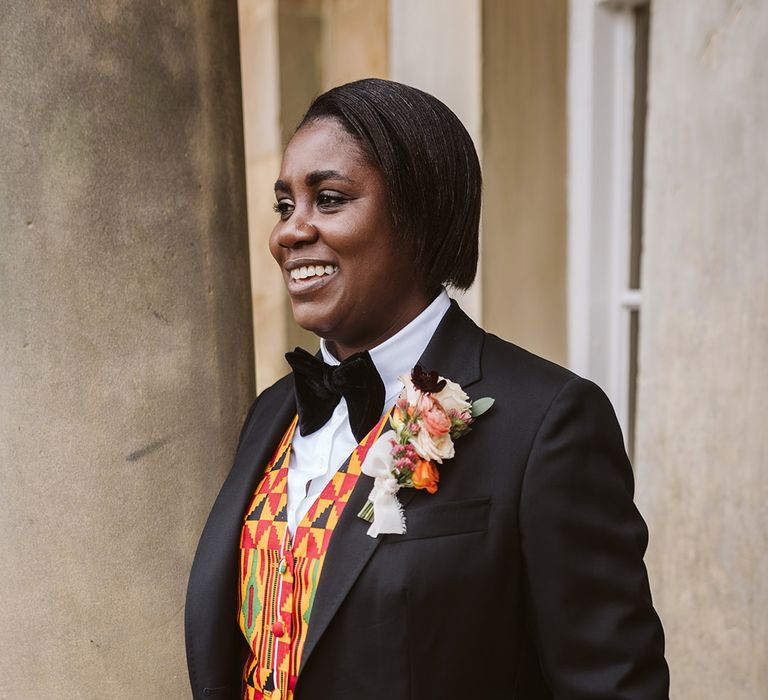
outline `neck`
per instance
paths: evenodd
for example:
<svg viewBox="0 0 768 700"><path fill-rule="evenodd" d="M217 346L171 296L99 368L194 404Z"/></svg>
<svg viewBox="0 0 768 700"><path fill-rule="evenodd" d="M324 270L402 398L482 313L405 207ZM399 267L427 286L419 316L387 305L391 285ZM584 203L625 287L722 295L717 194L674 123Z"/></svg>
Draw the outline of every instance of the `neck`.
<svg viewBox="0 0 768 700"><path fill-rule="evenodd" d="M333 339L326 338L326 345L336 358L342 361L354 354L372 349L390 338L401 330L426 309L434 301L434 296L431 298L427 297L415 299L409 304L399 307L396 313L385 327L379 327L372 333L363 338L351 340Z"/></svg>

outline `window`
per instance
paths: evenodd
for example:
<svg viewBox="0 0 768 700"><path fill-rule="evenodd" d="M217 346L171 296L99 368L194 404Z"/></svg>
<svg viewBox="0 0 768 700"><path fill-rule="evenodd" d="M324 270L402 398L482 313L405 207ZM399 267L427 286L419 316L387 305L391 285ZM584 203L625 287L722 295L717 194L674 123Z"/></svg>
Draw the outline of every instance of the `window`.
<svg viewBox="0 0 768 700"><path fill-rule="evenodd" d="M642 298L641 283L643 186L649 26L650 11L647 2L600 2L593 0L571 0L568 103L569 108L568 261L569 287L569 363L573 370L599 383L611 398L624 432L628 453L633 454L635 434L635 414Z"/></svg>

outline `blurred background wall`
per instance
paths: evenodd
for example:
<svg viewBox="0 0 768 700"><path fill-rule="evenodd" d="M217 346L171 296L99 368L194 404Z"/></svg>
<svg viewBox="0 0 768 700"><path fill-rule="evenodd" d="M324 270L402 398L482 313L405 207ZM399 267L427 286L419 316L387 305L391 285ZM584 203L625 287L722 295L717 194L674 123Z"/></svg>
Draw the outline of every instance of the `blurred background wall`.
<svg viewBox="0 0 768 700"><path fill-rule="evenodd" d="M0 141L6 161L0 175L0 358L3 558L2 578L0 622L2 697L104 698L130 692L151 697L187 697L180 610L189 562L207 509L229 465L237 429L256 385L262 390L285 372L284 351L315 342L293 323L280 276L265 246L274 221L272 189L284 148L310 99L332 85L367 76L388 77L418 86L443 99L463 120L479 149L485 181L480 275L460 304L487 329L597 381L614 402L635 465L638 501L652 534L647 561L654 598L665 625L674 699L760 700L768 697L768 432L763 428L768 414L768 3L757 0L196 0L185 3L91 1L58 3L56 13L21 3L0 17Z"/></svg>

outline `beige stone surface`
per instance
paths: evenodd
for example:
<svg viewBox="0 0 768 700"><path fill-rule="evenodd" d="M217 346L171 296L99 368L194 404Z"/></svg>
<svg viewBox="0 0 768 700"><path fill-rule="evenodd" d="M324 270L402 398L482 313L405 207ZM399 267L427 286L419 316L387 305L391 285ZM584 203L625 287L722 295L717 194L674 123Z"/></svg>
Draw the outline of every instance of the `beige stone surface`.
<svg viewBox="0 0 768 700"><path fill-rule="evenodd" d="M278 16L277 26L278 46L278 62L280 94L279 112L282 143L282 147L286 145L312 99L323 91L323 62L324 4L323 0L277 0Z"/></svg>
<svg viewBox="0 0 768 700"><path fill-rule="evenodd" d="M282 276L268 249L268 240L276 219L274 209L274 184L279 172L282 149L280 97L280 73L278 37L278 0L239 0L239 18L248 211L249 245L256 384L261 391L288 371L284 359L288 323L287 300Z"/></svg>
<svg viewBox="0 0 768 700"><path fill-rule="evenodd" d="M768 4L758 1L708 0L695 4L663 0L653 3L646 186L646 243L643 273L637 467L638 499L651 530L648 560L654 595L666 629L673 698L704 700L759 700L768 696L768 430L768 148L765 125L768 121Z"/></svg>
<svg viewBox="0 0 768 700"><path fill-rule="evenodd" d="M567 361L566 244L566 98L567 2L563 0L525 0L514 2L487 0L483 3L482 126L484 189L482 268L483 290L483 321L486 329L563 365Z"/></svg>
<svg viewBox="0 0 768 700"><path fill-rule="evenodd" d="M0 14L0 152L0 440L0 697L85 700L124 697L189 698L183 642L183 606L187 575L198 536L218 487L229 468L239 428L253 389L236 7L211 0L176 3L65 0L55 3L10 3Z"/></svg>
<svg viewBox="0 0 768 700"><path fill-rule="evenodd" d="M325 0L323 9L324 25L322 44L322 81L324 90L342 84L365 77L388 78L389 0Z"/></svg>

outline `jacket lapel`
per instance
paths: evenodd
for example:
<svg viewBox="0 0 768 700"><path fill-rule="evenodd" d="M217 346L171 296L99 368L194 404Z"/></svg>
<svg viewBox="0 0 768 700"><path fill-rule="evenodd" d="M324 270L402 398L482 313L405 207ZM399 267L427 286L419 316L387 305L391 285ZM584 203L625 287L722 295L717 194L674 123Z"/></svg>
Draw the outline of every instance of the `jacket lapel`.
<svg viewBox="0 0 768 700"><path fill-rule="evenodd" d="M332 536L315 598L300 666L301 673L314 649L358 577L381 541L382 537L372 538L366 534L369 524L356 516L363 506L374 482L370 477L361 474ZM480 361L484 333L453 301L418 363L428 371L435 371L466 388L481 378ZM405 509L415 494L417 489L402 489L397 496Z"/></svg>

